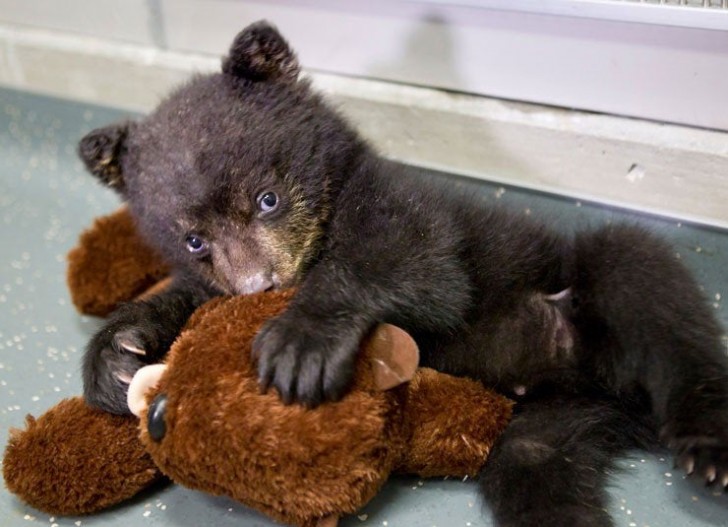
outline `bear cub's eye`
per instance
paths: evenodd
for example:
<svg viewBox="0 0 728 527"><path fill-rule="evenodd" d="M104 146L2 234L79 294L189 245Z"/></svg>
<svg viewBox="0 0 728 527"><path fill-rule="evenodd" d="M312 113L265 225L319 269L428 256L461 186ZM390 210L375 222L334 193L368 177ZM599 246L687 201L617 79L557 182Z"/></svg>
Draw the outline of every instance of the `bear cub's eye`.
<svg viewBox="0 0 728 527"><path fill-rule="evenodd" d="M195 234L191 234L186 237L186 244L188 251L197 256L203 256L207 254L209 246L205 240Z"/></svg>
<svg viewBox="0 0 728 527"><path fill-rule="evenodd" d="M267 191L260 194L257 200L258 206L261 212L265 213L269 213L277 209L279 203L279 199L276 193L271 191Z"/></svg>

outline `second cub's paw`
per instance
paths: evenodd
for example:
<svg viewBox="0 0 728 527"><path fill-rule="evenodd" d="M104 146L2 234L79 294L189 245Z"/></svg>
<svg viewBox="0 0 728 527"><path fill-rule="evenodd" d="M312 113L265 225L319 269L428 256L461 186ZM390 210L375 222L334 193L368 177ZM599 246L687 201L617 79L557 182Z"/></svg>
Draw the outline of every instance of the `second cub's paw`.
<svg viewBox="0 0 728 527"><path fill-rule="evenodd" d="M728 444L718 439L708 436L687 436L671 441L670 445L675 453L675 465L683 470L692 477L704 481L706 485L721 486L724 490L728 485Z"/></svg>
<svg viewBox="0 0 728 527"><path fill-rule="evenodd" d="M363 332L350 323L328 319L322 320L299 315L289 311L265 324L254 341L253 352L258 361L259 380L263 391L271 386L275 387L286 405L296 401L314 407L326 401L334 401L343 397L353 377L354 363Z"/></svg>

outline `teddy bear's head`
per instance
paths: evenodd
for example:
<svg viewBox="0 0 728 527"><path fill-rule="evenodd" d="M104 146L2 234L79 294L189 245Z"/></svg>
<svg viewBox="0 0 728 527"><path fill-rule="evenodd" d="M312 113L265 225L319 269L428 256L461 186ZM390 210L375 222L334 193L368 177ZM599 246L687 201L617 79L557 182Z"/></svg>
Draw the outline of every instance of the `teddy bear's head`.
<svg viewBox="0 0 728 527"><path fill-rule="evenodd" d="M359 361L355 384L343 401L321 405L315 412L299 405L284 405L275 391L261 395L250 344L261 324L281 311L292 294L286 291L222 299L198 311L173 347L166 366L153 366L140 370L130 388L130 407L140 415L143 443L160 469L174 480L186 486L231 497L284 522L303 526L310 519L344 512L353 513L374 496L408 446L404 442L401 396L405 394L404 387L382 391L382 382L388 388L410 379L415 371L417 360L416 346L407 333L387 325L370 336ZM403 357L409 357L407 365L390 365ZM390 357L372 357L384 353Z"/></svg>

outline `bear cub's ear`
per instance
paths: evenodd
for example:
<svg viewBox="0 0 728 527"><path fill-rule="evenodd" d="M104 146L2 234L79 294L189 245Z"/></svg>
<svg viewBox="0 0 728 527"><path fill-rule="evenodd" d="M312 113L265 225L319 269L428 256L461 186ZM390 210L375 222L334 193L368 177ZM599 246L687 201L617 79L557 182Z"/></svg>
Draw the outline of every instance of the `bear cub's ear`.
<svg viewBox="0 0 728 527"><path fill-rule="evenodd" d="M121 160L126 152L126 142L130 126L129 122L96 129L90 132L80 140L78 147L78 155L91 173L100 179L103 183L119 192L123 192L125 187L121 166Z"/></svg>
<svg viewBox="0 0 728 527"><path fill-rule="evenodd" d="M259 21L248 26L239 33L232 44L229 54L223 61L222 68L223 73L255 81L280 80L286 82L295 82L300 72L300 67L295 55L288 44L275 27L264 21Z"/></svg>

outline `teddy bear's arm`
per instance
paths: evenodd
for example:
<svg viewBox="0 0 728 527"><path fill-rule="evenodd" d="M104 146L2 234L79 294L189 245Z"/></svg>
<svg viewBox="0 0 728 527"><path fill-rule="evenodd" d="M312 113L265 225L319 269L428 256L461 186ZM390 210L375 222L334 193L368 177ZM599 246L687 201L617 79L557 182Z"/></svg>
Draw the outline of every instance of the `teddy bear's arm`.
<svg viewBox="0 0 728 527"><path fill-rule="evenodd" d="M112 214L98 218L93 225L81 235L77 246L68 253L68 261L67 280L73 303L80 312L90 315L105 316L112 312L120 303L134 299L169 274L169 268L160 258L141 238L127 209L123 208Z"/></svg>
<svg viewBox="0 0 728 527"><path fill-rule="evenodd" d="M163 478L138 439L137 419L117 416L89 408L80 396L62 401L36 419L28 415L26 428L12 430L3 461L3 474L7 488L29 505L53 515L76 515L93 513L124 501Z"/></svg>

